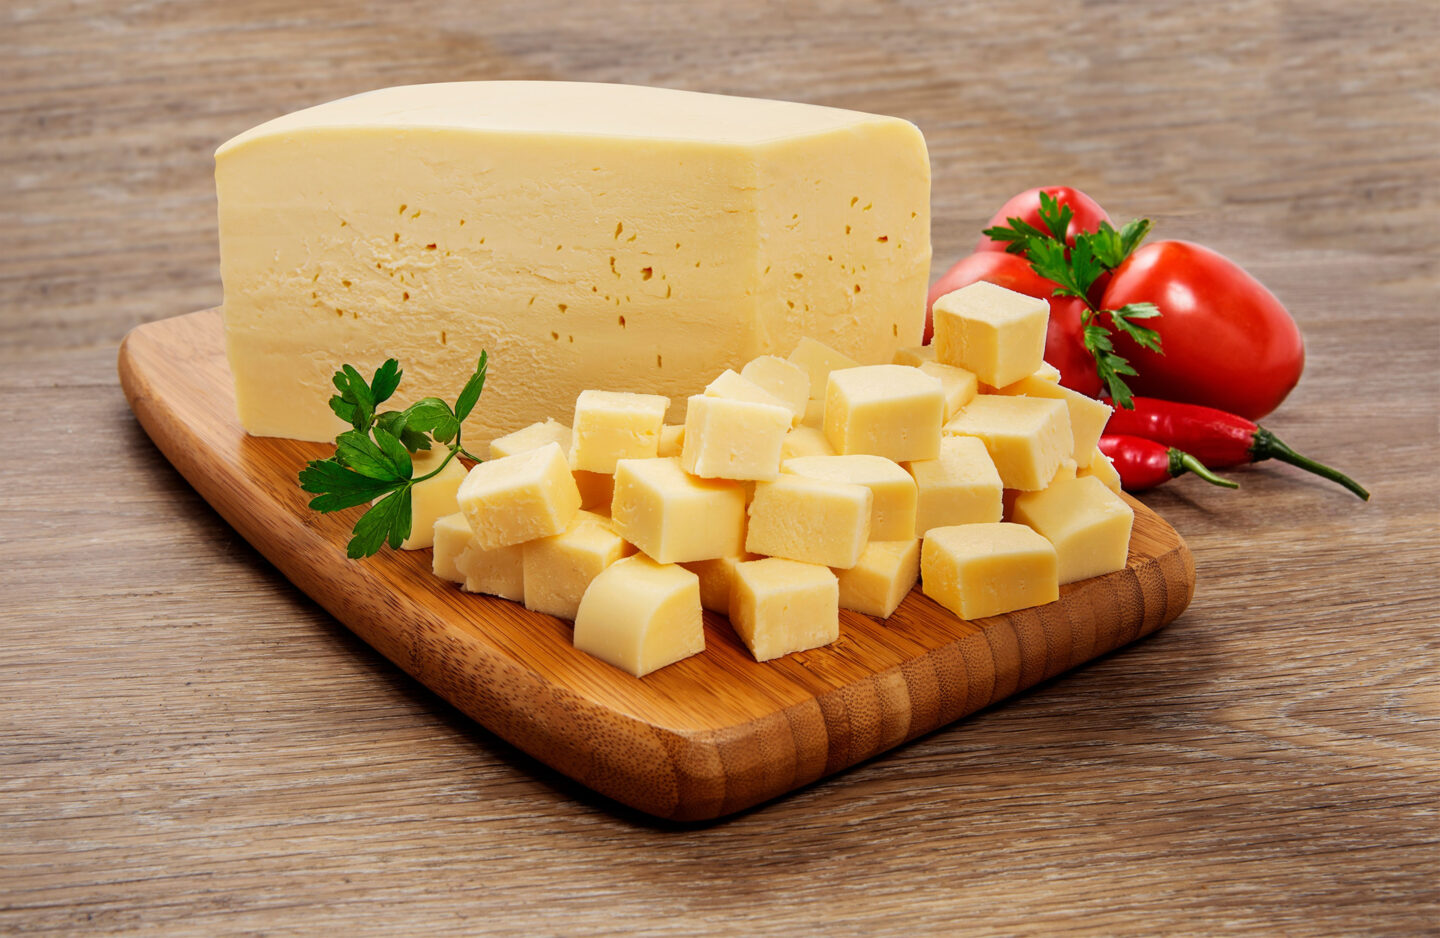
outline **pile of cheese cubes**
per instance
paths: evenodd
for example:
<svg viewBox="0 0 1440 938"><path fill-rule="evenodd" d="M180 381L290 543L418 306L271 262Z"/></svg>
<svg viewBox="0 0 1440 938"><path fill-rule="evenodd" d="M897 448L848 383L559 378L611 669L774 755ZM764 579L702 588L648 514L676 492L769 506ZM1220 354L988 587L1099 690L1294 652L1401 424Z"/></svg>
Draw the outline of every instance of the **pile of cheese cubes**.
<svg viewBox="0 0 1440 938"><path fill-rule="evenodd" d="M935 345L901 350L894 364L862 366L814 340L803 340L787 359L766 355L721 375L688 402L684 425L664 425L669 400L657 395L591 390L578 396L571 427L549 419L493 441L489 460L466 472L456 463L414 490L416 546L433 530L434 572L471 590L523 602L527 608L574 621L574 645L639 677L704 649L701 607L726 615L757 661L824 645L838 638L839 608L888 618L920 578L925 595L970 620L1054 601L1060 585L1124 567L1134 513L1119 496L1119 479L1096 445L1111 408L1058 385L1058 374L1041 360L1048 316L1047 302L979 282L935 302Z"/></svg>

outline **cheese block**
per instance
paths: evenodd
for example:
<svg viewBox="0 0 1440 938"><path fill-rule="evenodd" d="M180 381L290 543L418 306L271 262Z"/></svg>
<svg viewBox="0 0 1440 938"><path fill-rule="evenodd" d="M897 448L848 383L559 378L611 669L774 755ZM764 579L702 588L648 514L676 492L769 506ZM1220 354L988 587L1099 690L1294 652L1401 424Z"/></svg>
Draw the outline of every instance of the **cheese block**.
<svg viewBox="0 0 1440 938"><path fill-rule="evenodd" d="M1072 456L1072 435L1067 407L1062 401L1044 398L979 395L944 426L944 434L977 437L982 440L1006 488L1030 491L1040 490L1049 484L1064 459Z"/></svg>
<svg viewBox="0 0 1440 938"><path fill-rule="evenodd" d="M869 525L869 539L877 541L892 541L912 539L916 536L917 488L911 474L894 462L879 456L859 454L803 456L787 459L782 465L782 472L811 478L864 485L872 491L872 510Z"/></svg>
<svg viewBox="0 0 1440 938"><path fill-rule="evenodd" d="M634 549L621 538L603 517L581 511L562 534L533 540L517 546L523 548L522 565L523 601L527 609L569 620L574 619L585 590L597 575L611 564L634 553Z"/></svg>
<svg viewBox="0 0 1440 938"><path fill-rule="evenodd" d="M869 488L859 484L818 479L786 474L772 482L758 482L749 506L745 548L748 552L844 569L855 565L869 540L873 495Z"/></svg>
<svg viewBox="0 0 1440 938"><path fill-rule="evenodd" d="M582 597L575 618L573 646L638 677L704 650L703 616L697 575L674 564L660 564L641 553L613 562L593 579Z"/></svg>
<svg viewBox="0 0 1440 938"><path fill-rule="evenodd" d="M1132 508L1097 477L1088 476L1056 481L1043 491L1022 493L1016 499L1013 513L1014 521L1028 525L1052 543L1057 553L1059 583L1064 584L1123 569L1126 564L1134 513Z"/></svg>
<svg viewBox="0 0 1440 938"><path fill-rule="evenodd" d="M459 487L457 501L473 532L474 546L481 550L489 550L563 532L581 506L581 496L558 443L552 442L536 449L478 464L471 470Z"/></svg>
<svg viewBox="0 0 1440 938"><path fill-rule="evenodd" d="M937 361L966 369L987 385L1001 387L1034 373L1042 365L1049 313L1049 302L979 280L939 298L933 303L934 333Z"/></svg>
<svg viewBox="0 0 1440 938"><path fill-rule="evenodd" d="M920 541L916 539L893 541L871 541L853 568L834 571L839 582L839 607L880 618L889 618L915 585L920 573Z"/></svg>
<svg viewBox="0 0 1440 938"><path fill-rule="evenodd" d="M827 380L823 426L827 438L838 454L877 454L897 462L936 458L945 407L944 387L939 379L908 366L884 364L831 371Z"/></svg>
<svg viewBox="0 0 1440 938"><path fill-rule="evenodd" d="M538 422L491 441L489 447L489 455L491 459L501 458L532 450L551 442L558 443L567 454L571 446L572 432L570 427L551 418L542 422Z"/></svg>
<svg viewBox="0 0 1440 938"><path fill-rule="evenodd" d="M973 523L1001 521L1003 483L983 441L977 437L947 436L941 440L939 456L935 459L909 462L904 465L914 479L917 489L916 533L923 538L931 528Z"/></svg>
<svg viewBox="0 0 1440 938"><path fill-rule="evenodd" d="M741 480L762 480L775 478L778 474L783 445L792 423L792 412L781 405L696 394L689 399L681 449L681 461L686 471L705 478Z"/></svg>
<svg viewBox="0 0 1440 938"><path fill-rule="evenodd" d="M698 478L685 472L676 458L621 460L617 466L612 512L615 528L625 539L656 560L665 563L703 560L736 555L742 551L745 535L746 501L744 488L736 482Z"/></svg>
<svg viewBox="0 0 1440 938"><path fill-rule="evenodd" d="M457 568L456 561L468 546L473 534L463 512L458 511L437 519L432 527L433 537L432 570L436 576L456 583L464 583L466 575Z"/></svg>
<svg viewBox="0 0 1440 938"><path fill-rule="evenodd" d="M759 356L747 363L740 372L741 376L762 388L777 399L791 410L797 422L803 419L810 399L810 374L803 368L779 356Z"/></svg>
<svg viewBox="0 0 1440 938"><path fill-rule="evenodd" d="M1059 595L1057 554L1050 541L1025 525L1004 522L967 524L934 528L924 538L921 555L922 592L964 619L982 618L1055 601Z"/></svg>
<svg viewBox="0 0 1440 938"><path fill-rule="evenodd" d="M823 566L775 557L736 564L729 607L731 620L737 634L758 661L765 661L788 654L829 644L839 637L838 586L835 574Z"/></svg>
<svg viewBox="0 0 1440 938"><path fill-rule="evenodd" d="M763 354L786 354L809 335L862 362L889 362L896 348L919 343L930 261L929 165L922 135L905 120L810 105L611 84L508 81L417 85L372 91L280 117L237 136L216 151L216 167L226 339L241 424L253 434L324 441L344 427L328 409L331 374L344 362L367 374L392 355L407 372L393 404L432 395L453 401L483 348L491 354L483 400L466 422L466 441L477 444L567 410L581 390L591 387L662 394L672 401L671 423L709 377Z"/></svg>

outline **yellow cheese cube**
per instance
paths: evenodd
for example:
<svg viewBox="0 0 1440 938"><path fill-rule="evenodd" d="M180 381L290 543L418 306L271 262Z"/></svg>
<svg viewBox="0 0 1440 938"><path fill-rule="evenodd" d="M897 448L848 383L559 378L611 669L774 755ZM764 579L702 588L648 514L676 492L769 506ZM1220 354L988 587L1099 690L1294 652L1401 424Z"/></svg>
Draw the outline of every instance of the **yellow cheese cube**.
<svg viewBox="0 0 1440 938"><path fill-rule="evenodd" d="M941 381L945 404L943 418L946 422L974 398L978 392L978 382L974 374L962 368L933 362L924 362L918 366L920 371Z"/></svg>
<svg viewBox="0 0 1440 938"><path fill-rule="evenodd" d="M1034 374L1004 388L1001 393L1005 395L1051 398L1064 401L1068 408L1073 441L1072 452L1077 456L1092 452L1095 448L1113 411L1110 405L1044 379Z"/></svg>
<svg viewBox="0 0 1440 938"><path fill-rule="evenodd" d="M897 365L873 365L830 372L825 399L824 430L831 444L839 454L873 454L897 461L934 458L937 454L945 403L941 380L910 367Z"/></svg>
<svg viewBox="0 0 1440 938"><path fill-rule="evenodd" d="M737 400L732 398L697 395L690 398L686 416L681 461L686 471L701 477L740 480L772 479L778 475L781 449L792 420L791 412L783 406Z"/></svg>
<svg viewBox="0 0 1440 938"><path fill-rule="evenodd" d="M523 600L527 609L569 620L574 620L581 599L590 583L601 571L620 559L634 553L634 549L601 517L583 511L561 534L526 542L523 546Z"/></svg>
<svg viewBox="0 0 1440 938"><path fill-rule="evenodd" d="M793 457L835 455L835 451L821 429L804 425L794 428L787 434L782 444L782 462Z"/></svg>
<svg viewBox="0 0 1440 938"><path fill-rule="evenodd" d="M675 458L642 460L621 460L617 465L612 517L616 530L628 541L662 564L734 556L742 551L745 534L745 489L735 482L699 478L686 473Z"/></svg>
<svg viewBox="0 0 1440 938"><path fill-rule="evenodd" d="M679 457L682 451L684 432L683 424L672 425L668 424L662 427L657 453L657 457Z"/></svg>
<svg viewBox="0 0 1440 938"><path fill-rule="evenodd" d="M730 622L757 661L765 661L791 653L819 647L835 641L839 636L838 587L835 573L823 566L774 557L737 564L730 601Z"/></svg>
<svg viewBox="0 0 1440 938"><path fill-rule="evenodd" d="M457 492L457 500L469 523L479 550L489 550L559 533L564 530L580 507L580 494L560 446L555 442L533 450L478 464L468 473Z"/></svg>
<svg viewBox="0 0 1440 938"><path fill-rule="evenodd" d="M1132 508L1117 494L1108 489L1097 477L1087 477L1056 481L1044 491L1022 493L1015 501L1014 521L1030 526L1054 545L1058 560L1058 576L1061 585L1125 568L1134 514Z"/></svg>
<svg viewBox="0 0 1440 938"><path fill-rule="evenodd" d="M867 486L784 474L773 482L758 482L748 510L749 520L744 549L753 553L840 568L854 567L869 538L869 523L873 506L873 495Z"/></svg>
<svg viewBox="0 0 1440 938"><path fill-rule="evenodd" d="M564 451L569 452L572 438L571 428L548 417L545 421L535 423L514 432L493 440L489 443L489 457L493 459L505 457L534 449L551 442L558 443Z"/></svg>
<svg viewBox="0 0 1440 938"><path fill-rule="evenodd" d="M455 561L455 566L464 577L462 588L467 592L497 596L518 602L524 598L524 570L523 566L524 544L517 544L486 550L478 548L473 538Z"/></svg>
<svg viewBox="0 0 1440 938"><path fill-rule="evenodd" d="M1122 489L1122 484L1118 472L1114 467L1112 460L1097 448L1092 453L1090 461L1086 465L1078 467L1077 476L1095 476L1112 491L1118 494Z"/></svg>
<svg viewBox="0 0 1440 938"><path fill-rule="evenodd" d="M1010 384L998 388L981 381L979 387L979 394L997 394L1020 393L1018 389L1021 383L1031 378L1048 382L1052 384L1059 384L1061 376L1059 370L1049 363L1042 360L1040 367L1030 375Z"/></svg>
<svg viewBox="0 0 1440 938"><path fill-rule="evenodd" d="M809 376L809 392L812 398L823 398L830 371L857 367L860 363L828 346L808 337L803 337L797 344L786 360L805 370Z"/></svg>
<svg viewBox="0 0 1440 938"><path fill-rule="evenodd" d="M783 358L768 355L754 358L742 368L740 374L774 396L792 411L797 422L803 418L810 398L810 376L807 370Z"/></svg>
<svg viewBox="0 0 1440 938"><path fill-rule="evenodd" d="M434 527L437 520L456 511L458 507L456 497L459 487L468 472L458 458L452 458L436 476L413 485L411 489L411 531L400 547L406 550L431 547L434 542ZM429 474L442 464L449 451L438 446L412 454L413 479Z"/></svg>
<svg viewBox="0 0 1440 938"><path fill-rule="evenodd" d="M1006 488L1035 491L1048 485L1063 460L1071 455L1072 439L1067 407L1064 402L1052 399L990 395L979 395L944 426L946 435L973 436L982 440Z"/></svg>
<svg viewBox="0 0 1440 938"><path fill-rule="evenodd" d="M585 390L576 399L570 460L572 469L613 474L616 460L626 458L652 458L657 457L661 430L669 401L663 396L639 393Z"/></svg>
<svg viewBox="0 0 1440 938"><path fill-rule="evenodd" d="M1001 521L1003 483L982 441L977 437L947 436L941 440L939 457L932 460L914 461L904 464L917 486L916 533L923 538L933 528L963 524Z"/></svg>
<svg viewBox="0 0 1440 938"><path fill-rule="evenodd" d="M915 538L917 494L916 484L910 474L893 461L874 455L824 455L792 458L782 464L782 472L811 478L864 485L872 491L872 511L870 520L869 539L873 541L895 541Z"/></svg>
<svg viewBox="0 0 1440 938"><path fill-rule="evenodd" d="M855 566L847 570L837 570L840 608L880 618L888 618L909 593L919 579L920 563L920 541L916 539L894 541L871 541Z"/></svg>
<svg viewBox="0 0 1440 938"><path fill-rule="evenodd" d="M927 362L936 362L936 351L934 345L925 345L902 348L896 351L893 360L893 364L917 367Z"/></svg>
<svg viewBox="0 0 1440 938"><path fill-rule="evenodd" d="M432 567L435 576L457 583L463 583L466 576L457 569L456 560L469 544L473 533L462 511L458 511L437 519L433 526L433 544Z"/></svg>
<svg viewBox="0 0 1440 938"><path fill-rule="evenodd" d="M787 403L759 385L728 368L703 389L706 396L727 398L764 404L792 409Z"/></svg>
<svg viewBox="0 0 1440 938"><path fill-rule="evenodd" d="M638 677L705 650L698 576L674 564L660 564L640 553L614 562L593 579L583 595L575 618L573 646Z"/></svg>
<svg viewBox="0 0 1440 938"><path fill-rule="evenodd" d="M1001 387L1035 372L1042 364L1049 313L1047 300L1027 296L984 281L980 281L939 297L932 306L937 361L967 369L975 374L979 380L993 387Z"/></svg>
<svg viewBox="0 0 1440 938"><path fill-rule="evenodd" d="M823 429L824 415L824 397L819 398L812 398L807 404L805 414L801 421L801 425Z"/></svg>
<svg viewBox="0 0 1440 938"><path fill-rule="evenodd" d="M950 526L932 529L924 539L921 557L922 592L962 618L979 619L1058 600L1057 556L1050 542L1025 525L1002 522Z"/></svg>
<svg viewBox="0 0 1440 938"><path fill-rule="evenodd" d="M759 559L759 555L745 553L740 555L699 561L684 562L680 565L699 576L701 602L704 609L728 616L730 595L737 565L742 562Z"/></svg>
<svg viewBox="0 0 1440 938"><path fill-rule="evenodd" d="M1059 481L1075 479L1077 477L1078 465L1073 457L1066 457L1061 463L1051 481L1052 486Z"/></svg>
<svg viewBox="0 0 1440 938"><path fill-rule="evenodd" d="M590 472L576 469L572 474L581 498L581 508L609 515L611 502L613 496L614 478L613 474Z"/></svg>

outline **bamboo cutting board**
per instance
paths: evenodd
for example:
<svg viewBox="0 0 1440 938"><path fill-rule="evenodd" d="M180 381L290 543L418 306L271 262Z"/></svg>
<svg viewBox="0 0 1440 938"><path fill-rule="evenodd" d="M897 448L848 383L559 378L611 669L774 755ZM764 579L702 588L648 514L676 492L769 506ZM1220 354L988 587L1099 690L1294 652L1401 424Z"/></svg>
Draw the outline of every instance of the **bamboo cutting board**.
<svg viewBox="0 0 1440 938"><path fill-rule="evenodd" d="M1194 594L1194 560L1175 530L1138 502L1127 569L1062 588L1059 602L998 617L964 622L915 590L888 621L841 611L841 638L832 645L765 663L755 663L723 618L706 612L706 651L639 680L572 648L570 624L507 601L468 594L430 574L430 551L390 552L360 562L347 560L344 546L359 509L330 516L311 512L295 477L306 461L330 454L327 445L246 436L236 420L219 311L213 310L139 326L126 337L118 354L121 385L136 415L157 446L207 501L288 578L378 651L483 725L552 767L611 798L657 816L689 820L713 818L757 804L894 747L1154 631L1180 615Z"/></svg>

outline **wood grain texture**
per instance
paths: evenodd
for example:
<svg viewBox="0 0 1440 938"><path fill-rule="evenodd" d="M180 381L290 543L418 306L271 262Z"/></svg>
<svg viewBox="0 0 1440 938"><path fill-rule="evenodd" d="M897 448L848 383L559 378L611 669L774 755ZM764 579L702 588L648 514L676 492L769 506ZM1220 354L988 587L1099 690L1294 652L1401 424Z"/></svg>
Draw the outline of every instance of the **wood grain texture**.
<svg viewBox="0 0 1440 938"><path fill-rule="evenodd" d="M1233 0L1229 2L708 2L253 0L15 0L0 7L0 584L0 932L14 934L642 935L1405 935L1434 934L1440 914L1440 693L1440 327L1433 298L1440 293L1440 23L1426 0ZM1342 467L1372 488L1371 503L1274 463L1236 471L1237 493L1181 479L1142 498L1180 531L1196 557L1198 592L1183 618L1153 636L777 801L705 826L660 824L613 807L474 724L374 652L291 585L204 503L146 438L116 385L116 346L132 327L220 302L211 151L231 135L285 111L385 84L484 77L631 81L900 113L925 131L933 164L936 268L971 248L986 217L1015 190L1049 182L1079 185L1120 218L1148 214L1161 236L1196 239L1238 260L1284 300L1305 332L1308 364L1299 388L1265 424L1296 447Z"/></svg>
<svg viewBox="0 0 1440 938"><path fill-rule="evenodd" d="M358 564L344 554L354 515L316 516L294 478L307 461L326 456L327 446L249 437L238 424L218 309L140 326L125 337L118 356L122 389L149 437L199 493L286 577L377 650L442 697L514 745L581 783L633 808L667 819L703 820L739 811L853 765L1154 632L1181 614L1194 594L1194 559L1174 530L1138 501L1126 569L1062 587L1059 602L973 622L958 619L916 590L884 622L842 609L840 638L828 647L756 663L721 616L705 614L706 651L639 680L572 648L570 624L501 599L466 594L429 572L430 551L388 552Z"/></svg>

